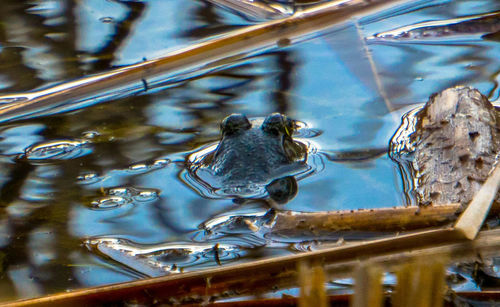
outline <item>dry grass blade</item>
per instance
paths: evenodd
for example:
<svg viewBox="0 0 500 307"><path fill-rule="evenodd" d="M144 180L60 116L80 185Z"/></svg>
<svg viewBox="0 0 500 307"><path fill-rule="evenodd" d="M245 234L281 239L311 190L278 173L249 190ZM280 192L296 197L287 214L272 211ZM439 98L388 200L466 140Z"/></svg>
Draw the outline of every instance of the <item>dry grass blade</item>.
<svg viewBox="0 0 500 307"><path fill-rule="evenodd" d="M311 266L306 263L301 261L298 266L298 278L300 289L300 297L298 302L298 306L301 307L315 306L316 307L327 307L327 298L325 286L325 275L323 269L321 265L317 264Z"/></svg>
<svg viewBox="0 0 500 307"><path fill-rule="evenodd" d="M380 267L370 261L365 261L360 264L354 275L355 280L354 293L351 303L351 307L382 307L383 301L382 270Z"/></svg>
<svg viewBox="0 0 500 307"><path fill-rule="evenodd" d="M443 258L435 257L430 262L422 257L419 257L401 266L396 272L397 278L397 284L393 294L392 301L393 306L397 307L412 306L424 307L425 306L434 306L436 307L443 306L443 300L446 289L445 278L445 262Z"/></svg>
<svg viewBox="0 0 500 307"><path fill-rule="evenodd" d="M470 203L465 211L464 211L455 225L455 229L463 234L467 238L471 240L475 238L487 216L494 199L500 186L500 168L498 163L486 181Z"/></svg>
<svg viewBox="0 0 500 307"><path fill-rule="evenodd" d="M73 101L84 101L89 98L97 99L105 94L110 95L110 91L119 89L123 91L138 91L142 86L141 80L166 75L170 76L199 69L213 68L228 64L241 57L271 47L289 44L294 40L326 29L344 22L354 17L361 17L410 1L406 0L345 0L341 1L332 1L314 6L296 13L290 17L246 27L170 53L160 58L143 62L93 76L62 84L42 90L16 94L0 96L0 102L4 103L0 109L0 122L3 122L41 113L59 107Z"/></svg>

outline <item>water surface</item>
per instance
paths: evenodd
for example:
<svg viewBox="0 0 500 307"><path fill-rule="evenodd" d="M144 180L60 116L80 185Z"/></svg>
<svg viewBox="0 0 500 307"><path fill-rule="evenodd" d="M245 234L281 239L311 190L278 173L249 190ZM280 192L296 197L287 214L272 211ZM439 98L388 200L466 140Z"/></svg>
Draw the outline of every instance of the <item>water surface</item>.
<svg viewBox="0 0 500 307"><path fill-rule="evenodd" d="M282 208L289 210L307 211L370 208L406 205L399 169L384 153L366 159L338 159L341 153L371 149L383 151L400 122L402 113L425 101L431 93L459 84L476 87L493 101L499 101L500 44L469 33L448 38L427 40L364 40L378 33L429 20L445 20L500 10L500 3L493 1L420 1L408 9L371 16L295 45L275 49L235 63L230 67L172 84L165 88L113 100L61 114L1 124L0 129L0 300L33 297L66 290L239 262L261 257L287 254L309 249L302 238L273 238L256 230L265 227L267 209L261 204L238 204L229 199L204 198L181 179L186 157L219 138L218 125L230 113L244 113L249 117L262 117L272 112L280 112L307 124L308 128L321 132L310 139L318 149L317 172L298 181L298 195ZM249 24L248 20L201 1L151 1L127 2L96 0L80 2L3 0L0 10L0 94L27 91L152 58L165 52ZM239 222L241 216L253 217L253 226Z"/></svg>

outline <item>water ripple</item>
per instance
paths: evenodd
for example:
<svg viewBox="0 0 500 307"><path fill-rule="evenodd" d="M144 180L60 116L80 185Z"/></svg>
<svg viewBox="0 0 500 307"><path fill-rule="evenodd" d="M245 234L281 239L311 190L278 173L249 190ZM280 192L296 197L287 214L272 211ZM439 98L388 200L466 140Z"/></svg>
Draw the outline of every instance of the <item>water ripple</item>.
<svg viewBox="0 0 500 307"><path fill-rule="evenodd" d="M175 242L171 243L150 245L151 244L139 244L130 240L119 238L102 237L88 239L84 241L85 246L91 251L106 256L123 265L150 276L155 276L164 275L168 273L178 273L182 272L187 268L218 264L240 258L244 252L241 248L236 245L224 244Z"/></svg>
<svg viewBox="0 0 500 307"><path fill-rule="evenodd" d="M160 191L156 189L147 188L131 187L114 187L107 190L105 196L92 200L90 204L93 209L97 209L106 210L111 209L118 208L130 203L141 202L147 202L152 201L158 199Z"/></svg>
<svg viewBox="0 0 500 307"><path fill-rule="evenodd" d="M104 210L117 208L129 203L130 203L130 199L128 198L123 197L119 196L106 196L91 202L91 206L95 209L104 209Z"/></svg>
<svg viewBox="0 0 500 307"><path fill-rule="evenodd" d="M74 159L90 154L92 151L91 143L84 140L58 140L54 141L45 142L33 145L25 149L25 153L19 157L32 162L36 162L40 163Z"/></svg>

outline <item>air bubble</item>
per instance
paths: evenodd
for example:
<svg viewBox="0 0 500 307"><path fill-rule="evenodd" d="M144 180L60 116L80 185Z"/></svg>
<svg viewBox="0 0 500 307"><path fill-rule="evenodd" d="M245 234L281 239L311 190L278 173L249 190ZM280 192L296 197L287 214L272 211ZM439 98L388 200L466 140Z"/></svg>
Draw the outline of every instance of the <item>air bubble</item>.
<svg viewBox="0 0 500 307"><path fill-rule="evenodd" d="M112 23L114 22L114 18L110 17L103 17L98 20L101 21L103 23Z"/></svg>
<svg viewBox="0 0 500 307"><path fill-rule="evenodd" d="M98 182L102 179L97 173L89 173L78 176L77 179L78 183L83 184L92 184Z"/></svg>
<svg viewBox="0 0 500 307"><path fill-rule="evenodd" d="M120 207L128 203L130 201L123 197L117 196L110 196L108 197L104 197L98 200L93 201L91 204L93 208L98 209L111 209Z"/></svg>
<svg viewBox="0 0 500 307"><path fill-rule="evenodd" d="M90 154L92 151L89 142L84 140L59 140L57 141L53 141L41 143L29 147L25 150L25 154L20 157L33 162L50 162L57 161L75 159Z"/></svg>

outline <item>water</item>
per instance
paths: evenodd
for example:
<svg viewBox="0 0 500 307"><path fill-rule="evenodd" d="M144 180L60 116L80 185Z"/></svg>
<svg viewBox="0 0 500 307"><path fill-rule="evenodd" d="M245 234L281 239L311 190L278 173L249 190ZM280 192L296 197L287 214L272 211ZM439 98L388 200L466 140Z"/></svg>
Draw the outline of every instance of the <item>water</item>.
<svg viewBox="0 0 500 307"><path fill-rule="evenodd" d="M267 235L271 224L267 206L259 202L241 203L224 198L205 198L182 181L186 158L219 138L218 123L230 113L243 113L250 117L262 117L273 112L280 112L307 124L308 132L302 137L311 141L317 149L317 172L298 181L298 194L283 209L301 211L333 210L401 206L407 203L398 168L384 152L404 112L426 101L431 93L459 83L476 87L493 101L499 101L500 44L493 39L485 40L479 35L455 35L452 40L366 40L360 39L359 32L365 37L430 20L443 20L500 10L500 3L492 1L421 1L407 9L369 17L325 35L314 37L302 43L265 52L222 69L135 96L127 96L65 113L1 124L0 132L0 300L32 297L66 290L239 262L272 255L282 255L310 249L311 238L277 238ZM248 20L200 1L163 1L121 2L98 0L78 2L60 0L33 2L2 0L0 11L0 93L22 92L149 59L172 49L249 24ZM379 79L374 79L374 67Z"/></svg>

